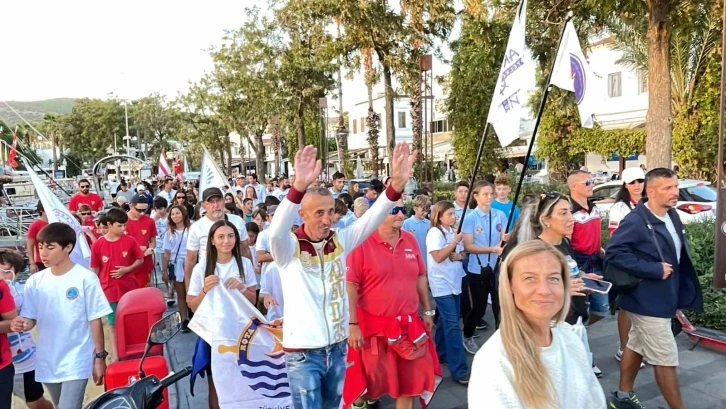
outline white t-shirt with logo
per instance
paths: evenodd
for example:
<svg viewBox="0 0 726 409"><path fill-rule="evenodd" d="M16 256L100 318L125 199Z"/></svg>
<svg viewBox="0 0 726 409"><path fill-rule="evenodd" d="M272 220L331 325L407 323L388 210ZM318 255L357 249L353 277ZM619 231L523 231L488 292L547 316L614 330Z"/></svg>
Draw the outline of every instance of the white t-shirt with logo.
<svg viewBox="0 0 726 409"><path fill-rule="evenodd" d="M193 223L190 227L187 242L187 251L198 251L198 260L201 261L206 260L206 255L209 231L215 222L205 216ZM228 214L226 219L230 222L237 228L241 241L249 240L244 220L240 217L232 214Z"/></svg>
<svg viewBox="0 0 726 409"><path fill-rule="evenodd" d="M72 269L62 275L54 275L49 268L32 275L25 284L24 298L22 316L37 320L37 358L35 372L36 381L46 383L59 383L68 381L89 379L92 375L94 360L94 345L91 333L90 322L108 315L113 312L102 290L98 277L91 271L76 264Z"/></svg>
<svg viewBox="0 0 726 409"><path fill-rule="evenodd" d="M204 285L206 263L198 263L194 268L192 272L189 284L189 288L187 294L194 297L198 296L202 292ZM220 277L220 285L224 285L224 283L228 278L233 277L240 279L241 275L236 261L234 258L227 263L217 263L215 271L215 275ZM241 280L246 288L252 287L256 287L257 284L252 263L247 257L241 257L244 274L244 279Z"/></svg>
<svg viewBox="0 0 726 409"><path fill-rule="evenodd" d="M270 321L284 317L284 305L282 289L279 270L275 262L270 262L262 275L260 283L260 295L269 294L273 296L279 305L268 309L266 317Z"/></svg>
<svg viewBox="0 0 726 409"><path fill-rule="evenodd" d="M450 295L456 295L461 293L461 284L464 273L461 261L451 261L448 257L438 264L430 253L442 249L452 244L455 232L451 228L447 229L443 229L444 233L436 227L429 228L426 238L427 253L427 275L430 287L433 297L440 297ZM463 243L459 242L454 251L459 252L463 250Z"/></svg>
<svg viewBox="0 0 726 409"><path fill-rule="evenodd" d="M11 332L7 334L16 376L35 370L36 360L36 344L30 331L23 332ZM22 316L24 299L24 289L23 285L15 281L7 284L15 301L17 313Z"/></svg>

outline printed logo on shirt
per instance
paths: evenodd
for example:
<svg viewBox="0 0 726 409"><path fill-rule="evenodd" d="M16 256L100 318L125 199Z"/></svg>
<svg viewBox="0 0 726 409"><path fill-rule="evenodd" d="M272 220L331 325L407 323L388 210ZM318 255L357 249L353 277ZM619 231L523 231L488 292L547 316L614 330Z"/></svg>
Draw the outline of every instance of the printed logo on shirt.
<svg viewBox="0 0 726 409"><path fill-rule="evenodd" d="M147 234L147 230L141 230L142 235L146 236L145 235Z"/></svg>
<svg viewBox="0 0 726 409"><path fill-rule="evenodd" d="M412 249L404 249L406 259L411 260L411 259L415 260L416 259L416 255L414 254Z"/></svg>
<svg viewBox="0 0 726 409"><path fill-rule="evenodd" d="M123 251L122 253L122 257L125 257L123 258L127 257L128 253L127 251Z"/></svg>
<svg viewBox="0 0 726 409"><path fill-rule="evenodd" d="M91 205L94 206L96 202L95 201L91 201Z"/></svg>
<svg viewBox="0 0 726 409"><path fill-rule="evenodd" d="M410 233L415 234L415 228L414 230L413 228L409 230Z"/></svg>
<svg viewBox="0 0 726 409"><path fill-rule="evenodd" d="M496 225L496 230L499 232L503 231L502 230L502 226L500 223Z"/></svg>
<svg viewBox="0 0 726 409"><path fill-rule="evenodd" d="M102 256L102 261L103 263L107 263L109 261L109 257L105 256Z"/></svg>
<svg viewBox="0 0 726 409"><path fill-rule="evenodd" d="M311 254L305 251L304 251L300 253L300 259L303 266L307 267L311 265L311 261L312 257Z"/></svg>
<svg viewBox="0 0 726 409"><path fill-rule="evenodd" d="M481 226L477 226L476 231L477 234L481 234L483 232L483 228Z"/></svg>
<svg viewBox="0 0 726 409"><path fill-rule="evenodd" d="M79 290L75 287L71 287L66 291L66 295L67 299L71 300L75 300L79 295Z"/></svg>

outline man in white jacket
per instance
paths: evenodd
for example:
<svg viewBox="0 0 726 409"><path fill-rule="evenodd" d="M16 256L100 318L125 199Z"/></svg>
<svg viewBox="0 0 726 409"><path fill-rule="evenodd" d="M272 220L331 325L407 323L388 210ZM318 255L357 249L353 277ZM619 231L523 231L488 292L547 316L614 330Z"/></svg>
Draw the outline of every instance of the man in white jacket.
<svg viewBox="0 0 726 409"><path fill-rule="evenodd" d="M316 187L308 188L319 176L321 169L320 161L316 161L316 149L308 145L295 154L295 182L286 197L277 208L269 232L272 256L279 268L285 306L283 332L283 341L294 408L339 409L346 366L348 326L358 324L349 321L347 295L345 289L345 259L348 253L360 244L377 228L396 205L410 176L417 152L410 153L407 143L400 143L394 149L392 161L392 183L365 214L346 229L333 232L334 199L328 189ZM292 233L291 229L298 214L305 223Z"/></svg>

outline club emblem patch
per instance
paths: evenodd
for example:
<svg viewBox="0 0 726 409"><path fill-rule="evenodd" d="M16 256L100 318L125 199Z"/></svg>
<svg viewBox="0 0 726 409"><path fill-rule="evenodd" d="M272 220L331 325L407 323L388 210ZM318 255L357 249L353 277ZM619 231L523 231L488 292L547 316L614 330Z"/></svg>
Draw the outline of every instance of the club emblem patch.
<svg viewBox="0 0 726 409"><path fill-rule="evenodd" d="M142 235L146 235L147 234L147 230L141 230Z"/></svg>
<svg viewBox="0 0 726 409"><path fill-rule="evenodd" d="M106 256L102 256L102 259L103 263L107 263L109 260L110 259Z"/></svg>
<svg viewBox="0 0 726 409"><path fill-rule="evenodd" d="M79 295L79 290L75 287L71 287L66 291L66 295L67 299L71 300L75 300Z"/></svg>
<svg viewBox="0 0 726 409"><path fill-rule="evenodd" d="M126 257L128 254L128 252L127 251L123 251L122 253L122 257Z"/></svg>

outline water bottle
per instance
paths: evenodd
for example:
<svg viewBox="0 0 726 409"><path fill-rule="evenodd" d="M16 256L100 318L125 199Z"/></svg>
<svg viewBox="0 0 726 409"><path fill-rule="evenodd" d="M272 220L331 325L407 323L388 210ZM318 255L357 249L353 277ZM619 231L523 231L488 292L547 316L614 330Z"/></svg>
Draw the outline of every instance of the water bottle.
<svg viewBox="0 0 726 409"><path fill-rule="evenodd" d="M571 256L567 255L566 258L567 264L570 274L571 278L575 278L579 277L579 268L577 263Z"/></svg>

